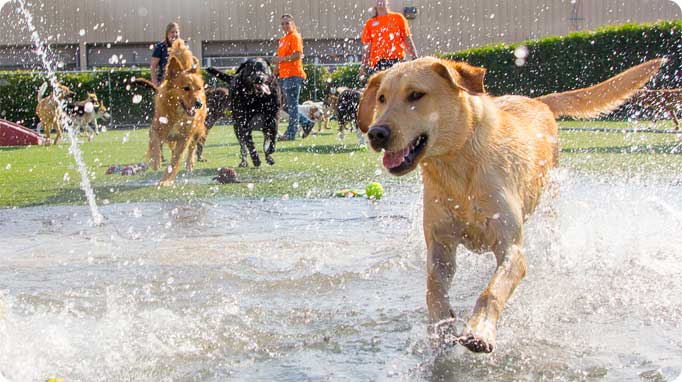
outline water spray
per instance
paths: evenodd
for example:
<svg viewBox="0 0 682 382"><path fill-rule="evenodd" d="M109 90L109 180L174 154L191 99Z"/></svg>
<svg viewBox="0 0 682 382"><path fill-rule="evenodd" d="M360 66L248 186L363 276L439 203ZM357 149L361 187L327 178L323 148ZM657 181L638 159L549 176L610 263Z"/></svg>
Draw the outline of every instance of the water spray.
<svg viewBox="0 0 682 382"><path fill-rule="evenodd" d="M103 221L103 217L99 211L95 199L95 195L90 183L85 164L82 157L82 153L77 142L77 133L72 127L72 123L71 119L64 111L64 101L62 97L62 91L57 80L52 63L48 58L49 50L49 46L43 46L43 42L38 32L33 24L33 16L26 7L25 0L17 0L19 6L18 10L23 16L29 31L32 42L36 48L36 53L40 58L47 72L48 79L53 89L52 97L58 106L57 110L60 123L64 127L68 134L70 141L69 153L74 157L81 180L80 185L86 196L90 209L94 225L100 225Z"/></svg>

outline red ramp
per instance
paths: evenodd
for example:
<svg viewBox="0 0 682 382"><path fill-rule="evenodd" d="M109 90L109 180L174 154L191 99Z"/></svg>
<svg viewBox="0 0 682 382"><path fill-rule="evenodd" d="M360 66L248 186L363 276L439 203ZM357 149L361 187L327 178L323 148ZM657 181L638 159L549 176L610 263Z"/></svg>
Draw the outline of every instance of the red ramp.
<svg viewBox="0 0 682 382"><path fill-rule="evenodd" d="M6 120L0 119L0 146L16 146L39 145L44 143L44 138L36 132L18 124Z"/></svg>

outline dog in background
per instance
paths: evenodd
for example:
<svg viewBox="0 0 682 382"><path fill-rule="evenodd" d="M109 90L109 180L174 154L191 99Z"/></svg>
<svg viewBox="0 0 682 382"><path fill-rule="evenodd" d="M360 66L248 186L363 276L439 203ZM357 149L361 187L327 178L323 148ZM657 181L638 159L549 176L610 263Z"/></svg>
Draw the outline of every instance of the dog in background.
<svg viewBox="0 0 682 382"><path fill-rule="evenodd" d="M99 118L109 122L111 117L105 105L100 101L95 93L88 93L86 99L78 102L74 106L71 115L74 127L78 133L82 131L87 134L89 140L90 140L101 132L98 122ZM94 125L94 130L90 125L90 124Z"/></svg>
<svg viewBox="0 0 682 382"><path fill-rule="evenodd" d="M303 102L303 106L314 106L317 110L312 111L308 111L307 115L309 119L314 120L317 124L318 127L316 133L321 133L322 128L329 129L329 122L331 117L335 115L334 110L327 102L332 96L335 100L336 96L330 95L325 98L325 101L320 102L308 101ZM299 113L303 112L302 111L299 105ZM334 103L334 109L337 105Z"/></svg>
<svg viewBox="0 0 682 382"><path fill-rule="evenodd" d="M197 143L204 139L206 135L205 121L206 117L206 98L204 81L200 71L199 62L180 38L173 42L169 55L164 80L156 90L154 116L149 133L150 137L148 153L153 170L159 170L161 162L161 143L168 143L172 156L168 169L164 171L159 186L169 186L173 184L178 173L181 159L187 152L186 170L192 171L195 163L194 159Z"/></svg>
<svg viewBox="0 0 682 382"><path fill-rule="evenodd" d="M206 129L206 136L197 143L197 160L201 162L207 162L203 155L204 146L206 141L207 135L210 130L220 119L226 117L226 111L229 110L230 102L229 90L225 88L206 88L207 108L207 114L205 123Z"/></svg>
<svg viewBox="0 0 682 382"><path fill-rule="evenodd" d="M485 69L462 63L426 57L397 65L370 78L359 107L359 128L367 134L372 149L383 152L383 164L392 175L402 176L420 166L423 182L423 222L427 251L427 302L429 318L440 338L447 343L459 343L474 352L491 352L495 347L497 324L506 302L525 275L527 267L523 251L523 223L538 203L550 169L558 162L558 128L554 118L562 116L589 118L608 112L623 103L656 74L664 61L660 59L643 63L592 87L547 95L533 99L521 96L488 97L484 85ZM455 313L450 304L448 291L455 272L455 251L460 244L474 251L493 251L497 261L497 267L488 285L477 300L473 313L461 335L455 335Z"/></svg>
<svg viewBox="0 0 682 382"><path fill-rule="evenodd" d="M358 144L363 145L364 143L364 138L358 127L358 120L357 118L358 108L362 94L361 90L345 88L339 88L338 91L339 95L336 107L336 115L339 128L339 139L343 140L345 136L346 125L350 124L350 132L354 129L357 131L358 140Z"/></svg>
<svg viewBox="0 0 682 382"><path fill-rule="evenodd" d="M675 126L675 131L679 130L680 124L677 115L678 106L682 105L682 89L662 89L654 90L642 89L637 92L631 100L631 104L637 104L648 109L657 109L653 111L653 120L654 124L659 116L665 117L666 113L672 119Z"/></svg>
<svg viewBox="0 0 682 382"><path fill-rule="evenodd" d="M324 114L324 106L322 102L306 101L302 104L297 106L299 114L303 114L309 119L318 125L318 133L320 130L323 122Z"/></svg>
<svg viewBox="0 0 682 382"><path fill-rule="evenodd" d="M72 111L76 94L67 87L58 83L59 88L56 92L56 97L51 94L43 97L48 87L48 83L43 83L37 93L37 100L36 113L39 119L46 138L46 142L50 142L50 138L51 130L55 128L56 134L52 143L56 145L62 134L63 128L62 124L64 121L60 120L59 102L63 103L64 108L63 112L69 115Z"/></svg>
<svg viewBox="0 0 682 382"><path fill-rule="evenodd" d="M235 133L240 145L241 160L239 167L248 167L247 156L250 155L253 165L259 168L261 161L255 146L252 135L253 129L262 130L264 137L263 149L266 157L266 162L272 166L275 162L271 155L275 152L275 146L277 138L277 125L282 104L282 94L276 78L272 73L269 65L263 58L251 58L240 64L233 77L214 68L207 68L208 73L229 84L230 101Z"/></svg>

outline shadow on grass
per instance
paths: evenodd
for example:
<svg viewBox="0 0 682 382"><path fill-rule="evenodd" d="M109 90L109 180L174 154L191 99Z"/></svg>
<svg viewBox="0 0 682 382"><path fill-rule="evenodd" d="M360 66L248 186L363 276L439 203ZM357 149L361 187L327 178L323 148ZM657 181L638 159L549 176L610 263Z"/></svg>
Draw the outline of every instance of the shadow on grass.
<svg viewBox="0 0 682 382"><path fill-rule="evenodd" d="M86 204L87 200L83 191L79 188L61 188L58 192L51 195L46 199L26 206L54 205L59 204ZM152 187L150 184L128 184L104 185L93 187L93 190L97 198L97 203L101 206L102 199L119 192L123 192Z"/></svg>
<svg viewBox="0 0 682 382"><path fill-rule="evenodd" d="M32 147L34 147L30 145L26 145L28 146L0 146L0 151L13 151L25 149L28 149Z"/></svg>
<svg viewBox="0 0 682 382"><path fill-rule="evenodd" d="M682 154L682 143L675 144L669 143L671 144L646 145L636 146L631 145L623 146L589 147L581 148L565 148L561 149L561 153L586 154L594 153L599 154L665 154L678 155Z"/></svg>
<svg viewBox="0 0 682 382"><path fill-rule="evenodd" d="M276 148L278 152L303 152L307 153L328 154L340 154L353 152L360 151L364 151L368 150L364 147L353 144L341 144L337 145L320 145L302 146L280 147Z"/></svg>

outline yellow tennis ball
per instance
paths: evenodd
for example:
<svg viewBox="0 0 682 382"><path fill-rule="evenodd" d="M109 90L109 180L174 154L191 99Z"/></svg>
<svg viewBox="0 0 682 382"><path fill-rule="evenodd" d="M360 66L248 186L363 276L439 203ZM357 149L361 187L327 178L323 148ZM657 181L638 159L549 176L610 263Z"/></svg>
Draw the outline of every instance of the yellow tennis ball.
<svg viewBox="0 0 682 382"><path fill-rule="evenodd" d="M366 187L365 193L367 197L368 198L373 199L377 199L377 200L382 198L384 193L384 190L381 184L377 182L371 182L373 183L369 183Z"/></svg>

